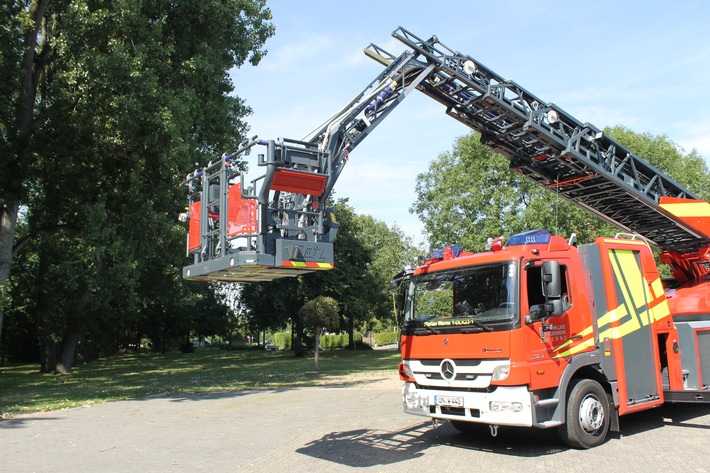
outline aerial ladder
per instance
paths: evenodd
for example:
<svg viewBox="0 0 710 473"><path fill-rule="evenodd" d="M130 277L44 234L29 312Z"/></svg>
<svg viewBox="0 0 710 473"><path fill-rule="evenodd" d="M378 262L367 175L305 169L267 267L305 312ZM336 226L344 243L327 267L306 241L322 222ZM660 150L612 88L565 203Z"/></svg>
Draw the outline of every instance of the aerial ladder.
<svg viewBox="0 0 710 473"><path fill-rule="evenodd" d="M371 43L364 51L386 69L345 107L302 140L263 141L256 137L243 143L237 151L187 176L189 219L188 253L194 256L194 263L183 270L187 279L251 282L293 276L314 270L333 268L332 244L338 227L331 210L324 205L351 152L414 88L444 105L446 114L481 134L481 141L509 159L511 169L628 233L636 234L661 250L661 261L669 265L676 280L681 284L710 274L710 205L589 123L584 124L554 104L543 101L513 81L505 79L472 58L446 47L435 36L424 41L400 26L392 35L407 47L398 57ZM266 154L259 154L258 164L267 170L246 188L242 171L234 164L245 157L256 145L266 146Z"/></svg>

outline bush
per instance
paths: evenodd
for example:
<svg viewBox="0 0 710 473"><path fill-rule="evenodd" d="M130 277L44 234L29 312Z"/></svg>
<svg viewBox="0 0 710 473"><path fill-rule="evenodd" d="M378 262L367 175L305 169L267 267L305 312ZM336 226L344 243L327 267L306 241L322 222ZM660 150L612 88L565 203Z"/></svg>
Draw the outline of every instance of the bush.
<svg viewBox="0 0 710 473"><path fill-rule="evenodd" d="M273 334L271 338L273 343L279 347L279 350L291 350L291 331L284 331L282 332L278 332Z"/></svg>
<svg viewBox="0 0 710 473"><path fill-rule="evenodd" d="M348 334L343 333L341 334L333 334L321 335L321 348L325 349L340 348L346 348L348 345Z"/></svg>
<svg viewBox="0 0 710 473"><path fill-rule="evenodd" d="M347 348L349 343L349 338L347 333L343 333L339 334L327 334L321 335L321 349L332 349ZM275 332L271 337L273 344L278 345L279 350L291 350L291 331ZM355 344L362 344L363 337L361 333L356 332L354 335Z"/></svg>
<svg viewBox="0 0 710 473"><path fill-rule="evenodd" d="M373 335L376 345L379 346L390 345L398 343L399 337L399 332L380 332Z"/></svg>

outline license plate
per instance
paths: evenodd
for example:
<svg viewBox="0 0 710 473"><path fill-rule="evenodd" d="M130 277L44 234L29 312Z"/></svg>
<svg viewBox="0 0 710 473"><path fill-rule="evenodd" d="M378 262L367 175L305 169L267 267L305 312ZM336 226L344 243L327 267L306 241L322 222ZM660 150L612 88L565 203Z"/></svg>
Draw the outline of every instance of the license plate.
<svg viewBox="0 0 710 473"><path fill-rule="evenodd" d="M464 407L464 402L463 397L453 396L440 396L436 395L434 399L436 405L447 407L457 407L461 408Z"/></svg>

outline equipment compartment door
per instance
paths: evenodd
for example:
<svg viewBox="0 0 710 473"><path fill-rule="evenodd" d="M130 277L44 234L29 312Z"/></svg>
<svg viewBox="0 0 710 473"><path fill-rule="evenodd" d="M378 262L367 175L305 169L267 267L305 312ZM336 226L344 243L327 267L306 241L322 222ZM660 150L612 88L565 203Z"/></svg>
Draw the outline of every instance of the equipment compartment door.
<svg viewBox="0 0 710 473"><path fill-rule="evenodd" d="M620 413L633 411L635 406L643 404L647 408L649 403L660 403L660 373L658 369L657 349L652 327L654 321L653 302L642 267L639 251L627 249L609 249L608 254L614 291L610 298L610 303L616 298L615 308L609 307L615 313L614 322L608 329L608 334L623 355L616 358L620 404Z"/></svg>

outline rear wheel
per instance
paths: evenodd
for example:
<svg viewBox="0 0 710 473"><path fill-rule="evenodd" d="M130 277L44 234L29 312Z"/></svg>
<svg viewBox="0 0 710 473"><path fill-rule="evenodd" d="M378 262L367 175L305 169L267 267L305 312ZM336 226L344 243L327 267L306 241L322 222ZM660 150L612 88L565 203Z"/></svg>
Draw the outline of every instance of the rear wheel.
<svg viewBox="0 0 710 473"><path fill-rule="evenodd" d="M571 383L566 405L566 423L558 428L561 438L565 443L574 448L586 449L594 447L600 444L604 441L609 430L610 422L610 408L607 394L599 383L590 379L576 379Z"/></svg>

